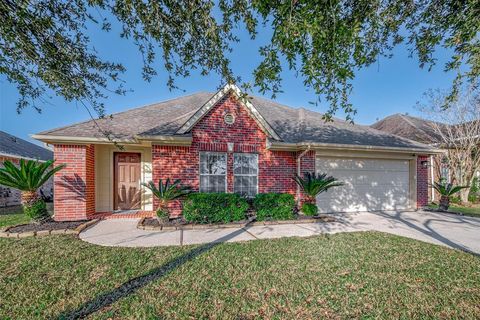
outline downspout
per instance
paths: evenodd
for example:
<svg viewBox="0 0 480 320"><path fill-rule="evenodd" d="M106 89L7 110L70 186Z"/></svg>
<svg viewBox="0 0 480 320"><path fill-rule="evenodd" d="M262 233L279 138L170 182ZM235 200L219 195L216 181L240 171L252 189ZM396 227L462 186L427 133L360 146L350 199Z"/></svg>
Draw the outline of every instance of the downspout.
<svg viewBox="0 0 480 320"><path fill-rule="evenodd" d="M307 149L302 152L297 158L297 175L300 176L301 174L301 159L305 154L311 150L311 144L307 145ZM297 183L296 197L297 195L297 204L299 203L300 197L300 187Z"/></svg>
<svg viewBox="0 0 480 320"><path fill-rule="evenodd" d="M433 156L430 155L430 163L431 173L430 171L431 177L431 202L434 202L435 200L435 190L433 186L434 184L434 165Z"/></svg>

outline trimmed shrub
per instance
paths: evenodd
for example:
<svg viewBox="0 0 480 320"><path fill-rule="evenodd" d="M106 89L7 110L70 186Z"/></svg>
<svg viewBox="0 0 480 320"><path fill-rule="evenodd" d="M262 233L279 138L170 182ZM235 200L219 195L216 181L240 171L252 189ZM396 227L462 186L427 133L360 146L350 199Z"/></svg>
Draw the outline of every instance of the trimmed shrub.
<svg viewBox="0 0 480 320"><path fill-rule="evenodd" d="M316 204L312 203L304 203L302 206L301 210L305 215L310 216L315 216L318 212L318 208Z"/></svg>
<svg viewBox="0 0 480 320"><path fill-rule="evenodd" d="M212 223L226 223L234 221L239 221L245 219L246 213L249 207L246 199L237 194L223 193L194 193L189 195L183 205L183 215L186 221L203 224Z"/></svg>
<svg viewBox="0 0 480 320"><path fill-rule="evenodd" d="M169 220L169 213L167 209L163 208L160 208L156 210L156 214L158 218L158 219L163 220Z"/></svg>
<svg viewBox="0 0 480 320"><path fill-rule="evenodd" d="M293 195L284 193L264 193L262 194L257 194L254 200L254 207L256 211L257 221L271 220L287 220L294 219L295 213L294 215L295 201Z"/></svg>
<svg viewBox="0 0 480 320"><path fill-rule="evenodd" d="M37 200L31 204L24 205L24 213L31 219L35 221L41 222L48 219L50 215L46 207L46 203L41 199Z"/></svg>

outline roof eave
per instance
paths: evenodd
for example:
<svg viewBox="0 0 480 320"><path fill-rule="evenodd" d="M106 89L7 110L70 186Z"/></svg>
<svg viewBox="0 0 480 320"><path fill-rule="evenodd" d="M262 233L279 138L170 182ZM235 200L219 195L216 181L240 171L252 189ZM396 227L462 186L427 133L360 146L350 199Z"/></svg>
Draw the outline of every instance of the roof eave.
<svg viewBox="0 0 480 320"><path fill-rule="evenodd" d="M79 144L109 144L113 143L130 144L137 144L138 142L133 139L109 139L105 137L100 138L96 137L87 137L65 136L59 136L36 134L30 135L34 139L50 144L72 143Z"/></svg>
<svg viewBox="0 0 480 320"><path fill-rule="evenodd" d="M109 139L105 137L100 138L96 137L82 137L62 136L40 135L31 135L32 138L50 144L111 144L116 143L120 144L133 145L143 144L149 142L153 144L166 145L189 146L192 142L192 137L187 135L181 136L155 135L137 135L132 138L134 139Z"/></svg>
<svg viewBox="0 0 480 320"><path fill-rule="evenodd" d="M374 152L378 151L400 153L430 154L440 154L445 152L439 149L425 149L415 148L393 147L363 145L342 144L326 143L307 142L291 143L267 140L267 149L274 151L299 151L308 149L317 150L338 150L361 151L369 151Z"/></svg>

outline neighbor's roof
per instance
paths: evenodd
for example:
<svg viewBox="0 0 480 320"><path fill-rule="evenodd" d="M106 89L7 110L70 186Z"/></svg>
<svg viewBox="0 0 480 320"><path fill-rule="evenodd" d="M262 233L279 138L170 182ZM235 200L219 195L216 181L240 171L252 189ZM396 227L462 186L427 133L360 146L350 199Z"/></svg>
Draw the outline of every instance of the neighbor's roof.
<svg viewBox="0 0 480 320"><path fill-rule="evenodd" d="M431 144L436 143L442 140L436 130L433 122L423 119L403 114L394 114L383 119L371 125L372 128L403 137L420 143Z"/></svg>
<svg viewBox="0 0 480 320"><path fill-rule="evenodd" d="M0 130L0 154L9 155L13 157L33 159L44 160L49 160L53 159L53 152L47 149L34 144L20 138L14 136Z"/></svg>
<svg viewBox="0 0 480 320"><path fill-rule="evenodd" d="M336 118L333 122L325 122L320 113L302 108L292 108L264 98L248 96L248 99L263 118L279 137L281 142L294 143L343 144L362 146L403 148L426 150L432 149L423 144L374 129L368 126L354 125ZM115 139L124 140L132 140L136 137L147 136L185 136L185 134L176 134L193 115L216 94L204 91L194 94L114 114L103 119L87 121L64 127L42 132L36 136L47 136L53 138L57 136L72 137L105 138L97 126L110 133Z"/></svg>

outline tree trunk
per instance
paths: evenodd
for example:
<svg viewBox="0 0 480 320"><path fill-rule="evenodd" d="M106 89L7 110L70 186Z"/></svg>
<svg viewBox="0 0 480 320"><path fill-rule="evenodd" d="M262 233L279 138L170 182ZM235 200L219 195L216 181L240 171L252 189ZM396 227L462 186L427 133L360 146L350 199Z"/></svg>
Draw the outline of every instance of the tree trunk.
<svg viewBox="0 0 480 320"><path fill-rule="evenodd" d="M463 204L467 204L469 203L468 199L469 191L470 193L470 188L466 188L461 190L460 189L459 193L461 201Z"/></svg>
<svg viewBox="0 0 480 320"><path fill-rule="evenodd" d="M442 211L448 211L448 209L450 204L450 200L448 196L441 196L439 204L439 210Z"/></svg>
<svg viewBox="0 0 480 320"><path fill-rule="evenodd" d="M30 205L37 201L39 198L39 196L37 192L35 191L22 191L21 194L21 201L23 206L28 205Z"/></svg>

